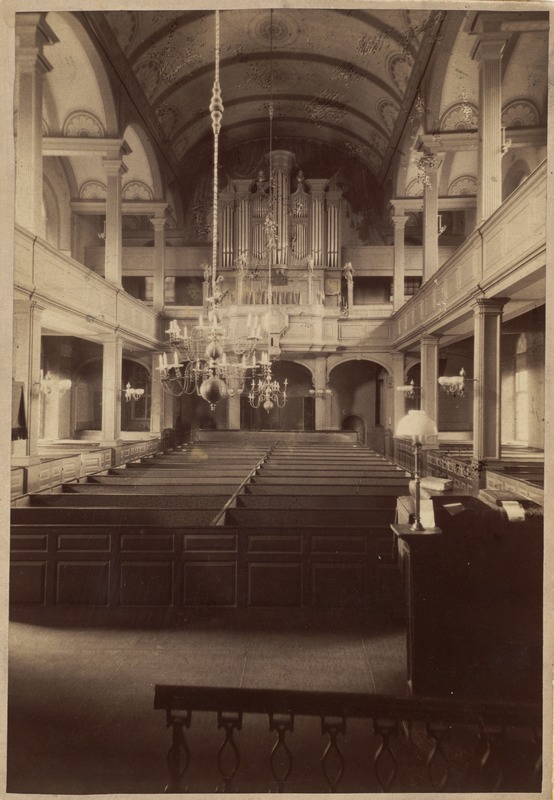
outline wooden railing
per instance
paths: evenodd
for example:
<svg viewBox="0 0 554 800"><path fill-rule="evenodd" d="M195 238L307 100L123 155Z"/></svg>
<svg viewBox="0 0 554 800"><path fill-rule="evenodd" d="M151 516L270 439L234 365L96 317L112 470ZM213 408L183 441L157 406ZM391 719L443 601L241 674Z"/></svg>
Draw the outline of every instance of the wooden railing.
<svg viewBox="0 0 554 800"><path fill-rule="evenodd" d="M288 690L156 685L154 708L166 712L166 724L171 730L171 743L167 756L169 775L168 792L194 791L196 787L186 786L195 748L188 740L193 718L202 715L198 736L206 736L208 713L216 713L217 729L225 731L219 748L210 753L196 751L210 775L219 773L219 792L243 791L241 782L251 788L251 773L256 773L258 784L253 791L296 791L295 772L304 775L303 791L317 790L318 782L308 754L315 755L313 746L306 743L306 718L318 723L321 736L320 761L324 782L329 792L347 791L348 754L361 747L363 767L354 792L390 791L486 791L539 791L541 782L541 709L537 705L503 704L424 697L400 697L354 693L292 691ZM249 714L255 729L255 747L251 735L238 736ZM294 726L302 727L302 741L295 761ZM263 752L267 732L275 735ZM307 787L305 775L312 776Z"/></svg>

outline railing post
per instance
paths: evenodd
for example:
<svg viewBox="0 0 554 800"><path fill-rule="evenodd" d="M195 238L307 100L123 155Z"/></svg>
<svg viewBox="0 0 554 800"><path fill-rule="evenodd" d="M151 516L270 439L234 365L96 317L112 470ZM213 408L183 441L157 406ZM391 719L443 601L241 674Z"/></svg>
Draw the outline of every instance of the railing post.
<svg viewBox="0 0 554 800"><path fill-rule="evenodd" d="M242 712L230 713L218 712L218 729L225 728L225 737L218 753L217 761L220 774L223 779L223 792L227 793L232 791L232 782L238 770L240 763L240 754L234 738L234 734L235 730L241 731L242 725ZM225 767L226 754L231 752L231 762L229 768Z"/></svg>
<svg viewBox="0 0 554 800"><path fill-rule="evenodd" d="M280 715L277 720L277 715L269 713L269 728L270 732L277 731L278 737L271 751L270 758L270 767L272 775L277 785L277 789L278 793L282 793L291 771L293 762L292 755L285 741L285 736L286 732L293 732L294 726L294 714ZM284 765L280 775L278 773L278 766L275 761L280 750L284 753Z"/></svg>
<svg viewBox="0 0 554 800"><path fill-rule="evenodd" d="M167 726L172 728L172 743L168 752L167 758L167 762L170 779L168 785L165 789L165 793L170 793L181 792L182 779L190 763L190 751L184 735L184 728L190 729L192 715L190 711L181 716L175 716L168 712L167 717Z"/></svg>

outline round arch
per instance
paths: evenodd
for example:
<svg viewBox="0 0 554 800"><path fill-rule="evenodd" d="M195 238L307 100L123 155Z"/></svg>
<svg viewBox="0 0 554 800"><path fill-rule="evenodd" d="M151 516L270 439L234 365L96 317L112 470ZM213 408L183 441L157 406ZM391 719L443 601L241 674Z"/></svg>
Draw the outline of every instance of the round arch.
<svg viewBox="0 0 554 800"><path fill-rule="evenodd" d="M156 154L150 138L145 131L142 125L134 119L130 119L125 126L122 137L128 141L130 132L133 142L129 142L133 152L125 158L129 171L125 178L125 183L136 180L141 180L152 188L154 200L165 199L164 185ZM143 169L145 163L148 170Z"/></svg>
<svg viewBox="0 0 554 800"><path fill-rule="evenodd" d="M79 42L90 65L102 99L104 114L102 121L106 131L106 135L114 137L119 136L119 123L114 88L109 77L109 72L105 68L103 58L88 33L84 28L81 22L73 12L52 11L47 14L47 20L62 43L63 41L63 27L69 28ZM86 97L85 90L82 97Z"/></svg>

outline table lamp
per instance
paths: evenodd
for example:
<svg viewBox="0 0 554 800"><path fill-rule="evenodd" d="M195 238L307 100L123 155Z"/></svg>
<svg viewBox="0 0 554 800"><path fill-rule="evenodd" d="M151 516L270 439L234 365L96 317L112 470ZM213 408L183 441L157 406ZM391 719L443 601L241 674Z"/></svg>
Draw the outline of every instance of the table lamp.
<svg viewBox="0 0 554 800"><path fill-rule="evenodd" d="M437 428L433 420L423 410L410 410L406 415L399 420L396 431L396 437L407 437L411 438L414 446L415 462L414 472L415 484L415 519L411 528L415 531L420 531L424 530L420 517L420 454L422 442L426 437L437 436Z"/></svg>

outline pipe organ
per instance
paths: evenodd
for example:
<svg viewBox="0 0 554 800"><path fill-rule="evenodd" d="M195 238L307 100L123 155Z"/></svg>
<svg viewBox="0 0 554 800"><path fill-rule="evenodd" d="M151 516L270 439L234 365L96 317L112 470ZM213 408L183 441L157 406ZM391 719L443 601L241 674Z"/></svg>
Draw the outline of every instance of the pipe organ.
<svg viewBox="0 0 554 800"><path fill-rule="evenodd" d="M220 216L218 238L220 264L225 269L239 267L243 270L266 266L268 259L266 226L270 217L276 225L276 238L272 264L277 273L284 273L287 268L306 267L309 259L315 267L340 268L340 255L341 191L334 186L329 190L329 179L306 179L301 171L294 176L296 188L291 192L291 175L295 156L291 151L278 150L271 153L272 183L270 192L270 178L261 171L255 179L231 180L227 188L220 193L220 205L223 212Z"/></svg>

